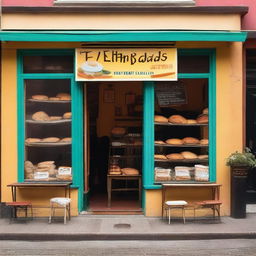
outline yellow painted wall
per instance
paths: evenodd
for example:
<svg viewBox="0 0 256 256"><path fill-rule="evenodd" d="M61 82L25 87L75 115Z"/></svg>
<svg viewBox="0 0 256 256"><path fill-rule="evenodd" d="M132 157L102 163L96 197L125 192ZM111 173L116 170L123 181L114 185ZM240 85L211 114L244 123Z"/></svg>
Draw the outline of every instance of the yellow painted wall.
<svg viewBox="0 0 256 256"><path fill-rule="evenodd" d="M221 199L223 202L222 210L222 215L229 215L230 203L230 179L229 168L225 166L225 158L232 152L236 150L241 150L243 146L242 139L243 129L242 118L242 105L243 107L242 92L243 88L242 83L242 43L225 43L215 42L207 43L186 42L182 43L177 43L177 47L182 48L217 48L217 88L216 86L217 97L217 182L223 185L221 191ZM67 48L78 47L80 44L64 43L14 43L8 42L3 44L2 67L2 96L1 100L2 108L2 142L1 146L2 150L2 201L11 201L11 191L6 185L17 180L17 131L16 78L16 49L33 48ZM161 192L158 190L151 190L146 192L146 216L159 216L161 213ZM38 192L32 198L35 204L42 203L41 199L42 193L47 197L52 197L52 191L48 193ZM76 208L77 192L75 189L72 193L72 201L73 214L78 213ZM176 194L180 198L187 199L188 192L180 192ZM29 200L24 192L19 194L19 199ZM200 194L192 193L196 198ZM36 199L39 194L39 200Z"/></svg>
<svg viewBox="0 0 256 256"><path fill-rule="evenodd" d="M220 198L223 202L221 209L221 215L230 215L230 169L224 164L229 154L237 150L241 151L243 147L243 101L242 56L242 43L238 42L233 43L190 43L189 47L194 48L216 48L217 52L216 101L216 149L216 169L217 183L222 184ZM148 190L146 193L145 211L147 216L161 216L161 208L162 196L160 190ZM172 194L167 194L167 199L199 200L204 199L208 192L198 193L195 189L190 191L184 190L179 190ZM177 47L188 47L187 43L178 43ZM209 214L206 212L202 214Z"/></svg>
<svg viewBox="0 0 256 256"><path fill-rule="evenodd" d="M162 30L167 29L176 30L174 29L187 30L240 30L241 25L240 22L240 14L195 14L173 13L161 13L157 14L153 13L92 13L80 14L82 13L68 14L54 14L50 13L46 14L28 14L20 13L18 14L3 14L2 19L2 29L35 29L64 29L69 30L76 29L85 30L83 29L118 30L123 30L127 29L131 30L144 29L153 30L157 29Z"/></svg>

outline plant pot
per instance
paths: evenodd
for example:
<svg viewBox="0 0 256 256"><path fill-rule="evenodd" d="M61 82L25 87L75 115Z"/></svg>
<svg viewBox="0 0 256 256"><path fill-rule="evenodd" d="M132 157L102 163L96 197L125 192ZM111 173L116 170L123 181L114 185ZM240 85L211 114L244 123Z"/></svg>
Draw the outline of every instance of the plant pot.
<svg viewBox="0 0 256 256"><path fill-rule="evenodd" d="M246 198L247 178L248 172L250 168L247 166L232 166L231 169L231 217L236 218L246 218Z"/></svg>

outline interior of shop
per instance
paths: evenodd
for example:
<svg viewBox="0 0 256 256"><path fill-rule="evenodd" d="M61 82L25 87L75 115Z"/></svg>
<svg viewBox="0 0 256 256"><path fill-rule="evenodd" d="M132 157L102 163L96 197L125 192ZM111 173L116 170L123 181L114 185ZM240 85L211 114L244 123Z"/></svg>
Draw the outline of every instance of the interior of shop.
<svg viewBox="0 0 256 256"><path fill-rule="evenodd" d="M87 121L88 132L87 137L89 147L88 150L88 174L86 172L88 188L90 192L89 210L94 212L101 211L122 211L141 212L141 203L139 199L139 183L136 177L142 175L142 106L143 102L142 93L142 82L94 82L92 83L86 83ZM108 205L108 201L107 186L109 177L118 178L120 175L125 177L134 176L135 180L124 179L112 181L111 189L117 189L118 191L111 191L111 205Z"/></svg>

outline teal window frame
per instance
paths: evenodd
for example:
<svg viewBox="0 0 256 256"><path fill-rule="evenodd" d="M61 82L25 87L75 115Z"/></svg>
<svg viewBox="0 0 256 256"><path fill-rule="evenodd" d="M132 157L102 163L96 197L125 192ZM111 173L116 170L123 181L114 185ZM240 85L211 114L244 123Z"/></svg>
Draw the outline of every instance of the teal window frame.
<svg viewBox="0 0 256 256"><path fill-rule="evenodd" d="M18 127L17 137L18 145L18 182L24 182L24 172L25 150L25 112L24 81L30 79L70 79L72 102L71 100L72 120L71 133L72 135L72 161L73 179L72 188L78 188L78 209L80 212L83 208L83 162L84 164L83 157L83 87L79 83L75 81L75 72L71 73L23 73L23 56L59 56L70 55L75 56L74 49L53 50L49 49L44 49L40 50L18 50L17 53L17 93L17 113L18 121L17 119ZM75 69L75 62L74 67Z"/></svg>
<svg viewBox="0 0 256 256"><path fill-rule="evenodd" d="M216 49L178 49L178 56L192 56L205 55L209 56L210 68L209 73L178 73L178 79L186 78L191 79L197 79L204 78L208 79L209 91L208 89L209 107L209 114L210 118L209 123L209 165L210 173L209 182L216 182ZM145 189L161 189L163 185L155 184L154 175L154 111L155 99L154 82L144 82L144 104L143 127L143 161L142 165L143 173L143 187L144 191L143 196L143 206L145 203Z"/></svg>

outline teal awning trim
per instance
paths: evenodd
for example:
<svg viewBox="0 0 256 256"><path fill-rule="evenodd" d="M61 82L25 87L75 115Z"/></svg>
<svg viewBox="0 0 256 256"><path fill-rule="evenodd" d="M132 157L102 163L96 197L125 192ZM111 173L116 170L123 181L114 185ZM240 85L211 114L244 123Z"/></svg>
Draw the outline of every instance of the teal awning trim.
<svg viewBox="0 0 256 256"><path fill-rule="evenodd" d="M3 41L38 42L136 42L157 41L161 42L176 41L209 41L244 42L248 36L246 32L217 31L216 31L0 31L0 40Z"/></svg>

